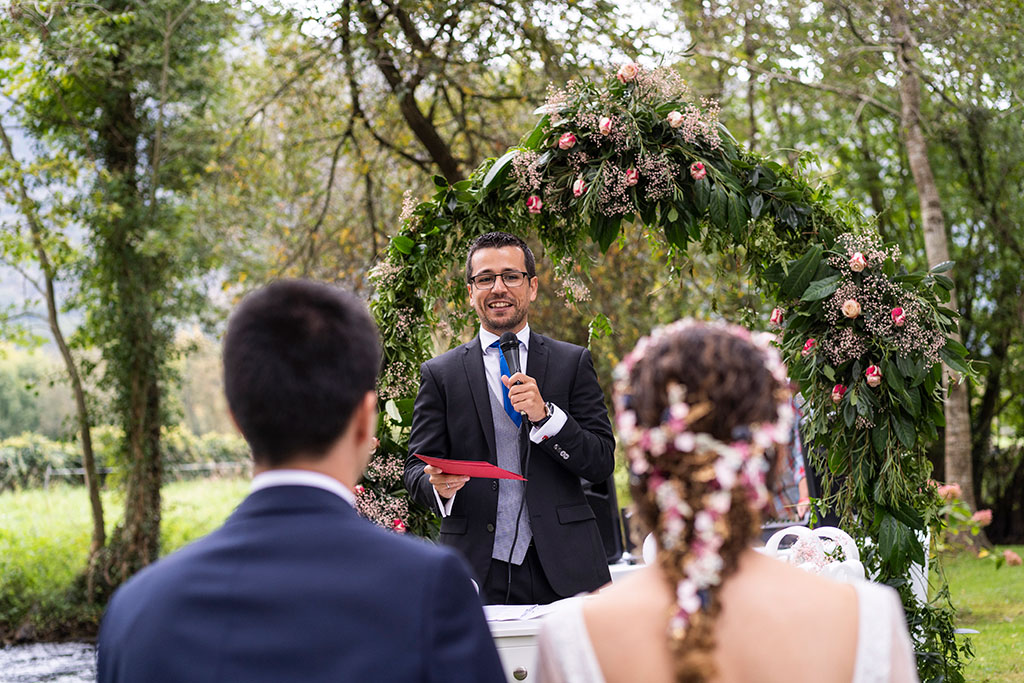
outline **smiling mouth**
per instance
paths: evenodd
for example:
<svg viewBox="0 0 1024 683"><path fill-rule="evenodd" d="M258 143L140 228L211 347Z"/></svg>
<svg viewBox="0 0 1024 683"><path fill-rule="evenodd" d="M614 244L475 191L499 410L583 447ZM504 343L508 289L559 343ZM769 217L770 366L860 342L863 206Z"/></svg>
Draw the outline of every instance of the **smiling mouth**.
<svg viewBox="0 0 1024 683"><path fill-rule="evenodd" d="M511 302L503 301L496 301L488 304L488 308L495 310L503 310L513 308L513 304Z"/></svg>

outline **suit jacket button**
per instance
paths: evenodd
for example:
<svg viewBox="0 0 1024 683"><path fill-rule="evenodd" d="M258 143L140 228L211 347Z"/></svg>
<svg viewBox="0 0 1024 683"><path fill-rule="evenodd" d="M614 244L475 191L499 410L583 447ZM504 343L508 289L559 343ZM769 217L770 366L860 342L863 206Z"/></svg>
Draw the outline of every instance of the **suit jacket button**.
<svg viewBox="0 0 1024 683"><path fill-rule="evenodd" d="M492 490L496 491L497 489L498 491L498 483L495 479L493 482L492 480Z"/></svg>
<svg viewBox="0 0 1024 683"><path fill-rule="evenodd" d="M486 527L488 532L494 532L495 528L494 524L488 523Z"/></svg>

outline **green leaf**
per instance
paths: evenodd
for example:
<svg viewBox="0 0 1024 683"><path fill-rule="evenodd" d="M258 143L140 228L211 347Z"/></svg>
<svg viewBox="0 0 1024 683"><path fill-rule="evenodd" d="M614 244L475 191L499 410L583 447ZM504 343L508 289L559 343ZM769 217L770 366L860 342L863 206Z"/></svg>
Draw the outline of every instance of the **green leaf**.
<svg viewBox="0 0 1024 683"><path fill-rule="evenodd" d="M729 222L732 233L737 239L741 238L748 220L748 208L746 199L739 193L729 195L729 204L728 213Z"/></svg>
<svg viewBox="0 0 1024 683"><path fill-rule="evenodd" d="M411 254L411 253L415 246L415 241L404 235L397 235L392 240L392 245L400 252L404 254Z"/></svg>
<svg viewBox="0 0 1024 683"><path fill-rule="evenodd" d="M913 424L907 420L899 413L892 414L892 426L898 440L905 448L909 449L913 448L916 438L916 433Z"/></svg>
<svg viewBox="0 0 1024 683"><path fill-rule="evenodd" d="M908 410L913 417L920 417L921 410L920 391L915 388L911 388L906 391L898 394L899 400Z"/></svg>
<svg viewBox="0 0 1024 683"><path fill-rule="evenodd" d="M449 186L447 179L440 175L433 175L433 182L436 187L441 190L447 189Z"/></svg>
<svg viewBox="0 0 1024 683"><path fill-rule="evenodd" d="M804 291L801 300L807 302L817 301L825 298L833 294L838 289L841 275L834 275L810 283Z"/></svg>
<svg viewBox="0 0 1024 683"><path fill-rule="evenodd" d="M971 374L971 370L959 355L949 352L945 346L939 350L940 356L946 364L953 370L962 374L969 375Z"/></svg>
<svg viewBox="0 0 1024 683"><path fill-rule="evenodd" d="M964 358L969 354L968 349L962 344L954 339L948 339L944 348L950 352Z"/></svg>
<svg viewBox="0 0 1024 683"><path fill-rule="evenodd" d="M905 385L903 375L895 364L888 360L884 360L882 364L884 372L884 377L888 385L897 392L901 392L905 391Z"/></svg>
<svg viewBox="0 0 1024 683"><path fill-rule="evenodd" d="M883 456L886 452L888 439L888 422L884 420L871 429L870 433L872 444L876 453Z"/></svg>
<svg viewBox="0 0 1024 683"><path fill-rule="evenodd" d="M533 130L522 140L522 145L528 149L536 151L546 135L548 124L550 120L550 116L546 114L540 120Z"/></svg>
<svg viewBox="0 0 1024 683"><path fill-rule="evenodd" d="M695 182L694 187L694 198L697 209L702 215L708 208L710 203L711 193L711 187L710 182L706 177Z"/></svg>
<svg viewBox="0 0 1024 683"><path fill-rule="evenodd" d="M721 184L716 184L712 191L709 212L709 217L713 225L719 229L723 229L727 227L728 209L728 204L729 200L727 192Z"/></svg>
<svg viewBox="0 0 1024 683"><path fill-rule="evenodd" d="M928 272L932 274L945 273L952 269L956 261L944 261L932 267Z"/></svg>
<svg viewBox="0 0 1024 683"><path fill-rule="evenodd" d="M520 153L514 149L509 151L495 161L486 174L482 184L482 190L487 190L495 180L504 175L513 159Z"/></svg>
<svg viewBox="0 0 1024 683"><path fill-rule="evenodd" d="M764 203L764 199L762 195L758 193L759 194L754 194L750 200L750 207L751 219L755 220L760 216Z"/></svg>
<svg viewBox="0 0 1024 683"><path fill-rule="evenodd" d="M785 299L797 298L804 292L814 276L820 263L822 255L822 248L818 245L812 245L805 255L788 264L788 272L780 287L780 295Z"/></svg>
<svg viewBox="0 0 1024 683"><path fill-rule="evenodd" d="M385 404L385 411L394 423L400 426L409 426L412 422L414 399L409 398L407 399L389 399Z"/></svg>
<svg viewBox="0 0 1024 683"><path fill-rule="evenodd" d="M924 520L920 513L908 503L905 503L897 509L887 508L888 512L901 522L906 525L911 529L918 530L924 530L925 526Z"/></svg>
<svg viewBox="0 0 1024 683"><path fill-rule="evenodd" d="M954 289L954 284L953 280L948 277L944 275L933 275L936 284L942 288L948 291Z"/></svg>

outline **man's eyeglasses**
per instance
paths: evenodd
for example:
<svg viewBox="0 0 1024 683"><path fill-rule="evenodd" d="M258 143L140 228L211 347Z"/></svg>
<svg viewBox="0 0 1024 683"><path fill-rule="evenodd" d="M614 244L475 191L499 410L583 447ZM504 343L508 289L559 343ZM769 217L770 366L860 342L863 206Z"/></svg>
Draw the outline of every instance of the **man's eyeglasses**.
<svg viewBox="0 0 1024 683"><path fill-rule="evenodd" d="M497 274L486 273L470 277L468 281L481 290L488 290L493 288L498 277L500 277L507 288L515 288L520 286L530 277L528 273L520 271L507 271Z"/></svg>

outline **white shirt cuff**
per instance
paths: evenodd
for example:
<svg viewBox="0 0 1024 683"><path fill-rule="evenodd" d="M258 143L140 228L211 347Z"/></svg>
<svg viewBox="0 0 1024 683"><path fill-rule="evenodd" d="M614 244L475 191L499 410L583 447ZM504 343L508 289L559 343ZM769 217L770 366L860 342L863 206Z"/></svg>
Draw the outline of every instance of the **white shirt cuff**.
<svg viewBox="0 0 1024 683"><path fill-rule="evenodd" d="M556 405L552 404L553 410L550 418L545 424L540 427L532 427L530 434L530 440L535 443L539 443L548 438L555 436L566 424L568 416L561 408Z"/></svg>
<svg viewBox="0 0 1024 683"><path fill-rule="evenodd" d="M453 502L457 493L457 492L445 501L439 494L436 489L432 489L440 512L440 516L443 518L450 516Z"/></svg>

